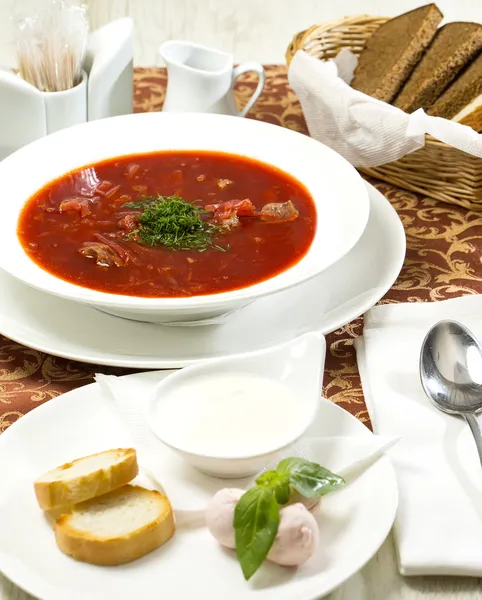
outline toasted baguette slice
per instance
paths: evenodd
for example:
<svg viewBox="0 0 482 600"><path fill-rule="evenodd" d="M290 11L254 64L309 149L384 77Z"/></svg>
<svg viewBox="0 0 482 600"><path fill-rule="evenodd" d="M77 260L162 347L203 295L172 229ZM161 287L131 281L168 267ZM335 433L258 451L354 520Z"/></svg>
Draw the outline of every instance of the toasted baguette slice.
<svg viewBox="0 0 482 600"><path fill-rule="evenodd" d="M53 527L55 523L62 515L70 513L73 509L73 505L65 505L65 506L52 509L44 511L44 515L48 522Z"/></svg>
<svg viewBox="0 0 482 600"><path fill-rule="evenodd" d="M468 67L449 87L431 107L427 111L428 115L438 116L459 121L465 116L471 113L473 109L480 105L480 97L482 93L482 52ZM461 117L457 117L460 113Z"/></svg>
<svg viewBox="0 0 482 600"><path fill-rule="evenodd" d="M166 542L174 535L175 529L173 514L168 498L159 492L148 490L138 486L127 485L105 495L80 504L73 508L72 513L61 516L54 525L56 541L61 551L79 561L90 563L95 565L112 566L123 564L137 559L156 549Z"/></svg>
<svg viewBox="0 0 482 600"><path fill-rule="evenodd" d="M424 51L432 40L443 17L441 12L435 4L428 4L389 20L378 28L368 40L360 56L353 80L351 84L353 88L386 102L392 101L422 56Z"/></svg>
<svg viewBox="0 0 482 600"><path fill-rule="evenodd" d="M138 473L138 467L135 449L115 449L84 457L63 465L39 477L34 483L34 488L38 503L43 510L49 510L78 503L104 494L122 486L134 479Z"/></svg>
<svg viewBox="0 0 482 600"><path fill-rule="evenodd" d="M433 42L411 75L394 101L395 106L409 113L421 108L426 109L434 104L448 86L462 69L472 61L482 49L482 25L475 23L454 22L447 24L440 28Z"/></svg>

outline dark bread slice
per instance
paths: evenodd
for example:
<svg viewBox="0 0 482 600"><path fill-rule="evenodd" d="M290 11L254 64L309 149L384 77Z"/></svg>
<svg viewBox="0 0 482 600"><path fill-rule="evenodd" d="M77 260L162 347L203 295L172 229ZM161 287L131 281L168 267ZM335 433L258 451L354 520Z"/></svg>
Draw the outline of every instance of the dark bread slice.
<svg viewBox="0 0 482 600"><path fill-rule="evenodd" d="M394 105L403 110L410 113L420 108L426 109L434 103L462 69L482 50L482 25L474 23L455 22L444 25L438 32L434 40L421 60L410 76L395 100Z"/></svg>
<svg viewBox="0 0 482 600"><path fill-rule="evenodd" d="M431 107L427 111L428 115L443 117L449 119L456 117L463 109L467 107L482 94L482 54L481 53L447 89Z"/></svg>
<svg viewBox="0 0 482 600"><path fill-rule="evenodd" d="M443 15L435 4L428 4L392 19L381 25L367 41L359 59L351 85L356 89L378 99L388 102L392 101L420 59L423 53L434 37Z"/></svg>

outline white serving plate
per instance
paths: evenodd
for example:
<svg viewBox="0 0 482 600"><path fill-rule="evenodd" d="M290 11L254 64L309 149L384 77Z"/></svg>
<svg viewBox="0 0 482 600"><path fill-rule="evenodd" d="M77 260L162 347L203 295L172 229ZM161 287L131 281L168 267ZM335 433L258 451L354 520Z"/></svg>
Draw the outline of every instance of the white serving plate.
<svg viewBox="0 0 482 600"><path fill-rule="evenodd" d="M55 296L93 305L123 316L141 320L186 321L212 317L240 307L253 300L293 287L318 275L336 263L352 249L365 229L369 214L369 198L362 179L348 162L329 148L309 137L287 129L258 121L216 114L144 113L97 120L64 130L42 138L22 148L0 163L0 176L3 196L9 199L2 206L2 218L0 222L0 267L24 283ZM242 289L216 294L186 298L144 298L104 293L75 285L52 275L35 264L24 251L16 233L18 217L27 199L49 182L74 169L112 157L146 152L176 150L214 150L251 157L279 168L289 173L306 186L316 205L317 225L313 241L306 255L296 264L273 278Z"/></svg>
<svg viewBox="0 0 482 600"><path fill-rule="evenodd" d="M404 230L397 214L388 201L371 184L366 184L370 197L370 217L366 230L353 250L339 263L318 277L295 288L254 302L231 316L222 325L191 327L168 327L120 319L79 303L71 302L31 289L0 270L0 333L19 343L58 356L95 364L143 369L178 368L204 360L260 349L291 339L311 330L318 330L326 334L348 323L373 306L390 288L400 272L405 256L406 245Z"/></svg>
<svg viewBox="0 0 482 600"><path fill-rule="evenodd" d="M27 414L0 436L0 470L2 474L0 497L0 571L23 589L41 600L126 600L160 597L185 600L194 596L200 600L273 600L315 600L329 593L361 568L379 549L393 524L398 498L395 474L388 458L381 458L346 488L323 499L319 517L321 544L316 554L303 566L297 569L287 569L266 563L249 583L245 582L233 554L220 548L204 527L180 527L175 537L163 547L140 560L121 567L103 568L75 562L57 550L51 527L36 504L32 482L40 473L71 458L113 447L129 446L132 441L111 399L102 395L100 384L91 384L50 401ZM334 442L329 445L320 444L318 461L333 469L353 460L373 436L368 429L347 412L322 398L318 419L308 432L309 437L353 436L353 444ZM171 474L163 482L167 493L176 486L175 475L178 471L184 491L181 497L174 489L171 497L175 511L179 497L188 504L192 493L194 502L225 486L227 482L203 476L166 448L160 455L156 476L162 481L163 470ZM150 396L154 387L166 373L153 372L142 375L136 385L141 410L143 401ZM128 385L133 376L123 378Z"/></svg>

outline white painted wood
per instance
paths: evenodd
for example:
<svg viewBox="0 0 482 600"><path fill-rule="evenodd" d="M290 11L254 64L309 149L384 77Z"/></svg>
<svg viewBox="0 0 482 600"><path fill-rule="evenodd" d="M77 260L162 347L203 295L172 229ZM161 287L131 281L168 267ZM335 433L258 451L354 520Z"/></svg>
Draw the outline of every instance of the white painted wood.
<svg viewBox="0 0 482 600"><path fill-rule="evenodd" d="M15 57L13 41L13 33L14 31L13 18L15 14L15 5L17 4L16 0L0 0L0 66L7 66L12 67L15 63Z"/></svg>
<svg viewBox="0 0 482 600"><path fill-rule="evenodd" d="M294 33L321 21L336 19L345 15L365 13L380 15L396 15L426 3L425 0L290 0L88 0L92 25L97 26L119 16L131 15L135 23L135 60L137 65L150 66L158 64L157 49L160 43L168 39L179 38L216 47L233 54L237 62L255 60L264 63L283 63L286 48ZM473 20L482 23L482 0L438 0L438 4L448 20Z"/></svg>
<svg viewBox="0 0 482 600"><path fill-rule="evenodd" d="M254 60L265 63L283 63L285 50L294 33L315 23L353 14L395 15L427 3L423 0L282 0L88 0L91 24L94 28L121 16L132 16L135 26L135 62L141 66L153 66L159 64L157 53L158 45L168 39L185 39L212 46L233 53L237 62ZM482 600L482 579L432 578L423 577L404 579L397 572L392 538L390 537L375 558L358 574L332 595L331 600ZM12 25L10 21L17 0L0 0L0 65L10 66L14 64ZM447 21L460 20L482 21L482 0L438 0L438 4L444 13ZM0 600L31 600L31 596L27 595L0 575Z"/></svg>
<svg viewBox="0 0 482 600"><path fill-rule="evenodd" d="M35 600L33 597L27 594L14 585L1 575L0 576L0 600Z"/></svg>
<svg viewBox="0 0 482 600"><path fill-rule="evenodd" d="M284 63L284 52L294 33L315 23L338 18L345 15L367 13L378 15L396 15L426 3L425 0L209 0L87 0L92 28L97 27L119 17L130 16L135 20L135 63L140 66L154 66L159 64L157 49L162 42L168 39L180 38L212 46L233 53L237 62L254 60L265 63ZM11 66L14 60L12 42L12 26L10 19L15 5L20 6L29 0L0 0L0 64ZM482 22L482 0L437 0L447 20L469 20Z"/></svg>

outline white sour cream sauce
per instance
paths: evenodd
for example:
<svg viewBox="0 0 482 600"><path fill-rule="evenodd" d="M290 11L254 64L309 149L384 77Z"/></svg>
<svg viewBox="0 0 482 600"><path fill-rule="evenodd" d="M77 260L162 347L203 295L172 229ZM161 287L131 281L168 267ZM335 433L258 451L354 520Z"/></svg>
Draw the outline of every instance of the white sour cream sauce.
<svg viewBox="0 0 482 600"><path fill-rule="evenodd" d="M253 374L227 372L223 373L198 376L174 389L159 403L157 412L158 428L166 442L192 452L219 457L242 457L275 450L299 434L301 429L306 423L307 417L294 392L282 383L273 379Z"/></svg>

